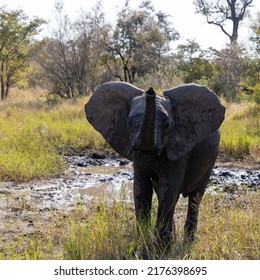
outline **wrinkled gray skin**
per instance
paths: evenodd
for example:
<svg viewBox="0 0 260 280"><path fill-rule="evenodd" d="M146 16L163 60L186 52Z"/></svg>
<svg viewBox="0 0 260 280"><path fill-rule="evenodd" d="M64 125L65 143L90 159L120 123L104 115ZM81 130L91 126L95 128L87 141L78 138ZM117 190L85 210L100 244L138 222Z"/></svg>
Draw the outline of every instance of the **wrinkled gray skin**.
<svg viewBox="0 0 260 280"><path fill-rule="evenodd" d="M185 226L186 237L193 240L197 224L199 205L209 180L210 175L217 156L220 137L218 129L224 119L225 109L220 103L216 95L206 87L193 84L184 85L165 91L163 97L156 95L152 87L146 92L127 83L119 82L110 82L102 85L96 90L85 107L87 119L104 137L114 150L123 156L133 161L134 169L134 198L137 221L149 223L150 219L153 190L158 195L158 210L156 227L158 235L159 244L164 247L172 243L173 219L174 210L180 194L188 198L188 211Z"/></svg>

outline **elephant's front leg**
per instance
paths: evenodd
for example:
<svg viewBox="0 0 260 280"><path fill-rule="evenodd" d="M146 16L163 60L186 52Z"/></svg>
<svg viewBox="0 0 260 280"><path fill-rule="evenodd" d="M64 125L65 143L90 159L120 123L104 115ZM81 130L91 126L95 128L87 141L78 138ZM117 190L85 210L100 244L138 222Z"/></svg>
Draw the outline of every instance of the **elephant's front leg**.
<svg viewBox="0 0 260 280"><path fill-rule="evenodd" d="M166 184L160 188L158 194L158 207L157 220L156 227L159 239L158 240L159 246L165 248L172 245L172 240L173 230L175 235L174 221L173 218L176 203L177 203L179 196L178 191L173 188L170 184Z"/></svg>
<svg viewBox="0 0 260 280"><path fill-rule="evenodd" d="M143 175L139 172L138 171L136 175L135 173L134 182L134 193L135 211L137 220L140 225L146 224L150 224L151 215L152 199L153 191L151 179L147 176Z"/></svg>
<svg viewBox="0 0 260 280"><path fill-rule="evenodd" d="M174 240L175 238L175 232L173 216L174 214L176 204L178 200L186 168L187 162L186 157L184 157L179 160L174 162L166 160L162 160L160 166L159 179L159 183L156 192L158 196L158 206L157 221L156 226L159 237L159 242L161 246L166 247L171 245L173 240L172 236L174 232Z"/></svg>

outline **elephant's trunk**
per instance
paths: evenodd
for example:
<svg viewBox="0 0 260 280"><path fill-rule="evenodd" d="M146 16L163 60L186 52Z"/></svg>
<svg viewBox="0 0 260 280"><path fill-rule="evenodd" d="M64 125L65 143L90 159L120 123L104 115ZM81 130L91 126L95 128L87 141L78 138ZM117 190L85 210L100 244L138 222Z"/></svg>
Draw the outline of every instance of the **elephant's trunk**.
<svg viewBox="0 0 260 280"><path fill-rule="evenodd" d="M156 116L156 94L153 89L154 88L150 88L145 94L146 98L146 106L145 111L144 118L141 125L140 132L138 137L136 149L143 151L150 151L154 150L155 146L155 138Z"/></svg>

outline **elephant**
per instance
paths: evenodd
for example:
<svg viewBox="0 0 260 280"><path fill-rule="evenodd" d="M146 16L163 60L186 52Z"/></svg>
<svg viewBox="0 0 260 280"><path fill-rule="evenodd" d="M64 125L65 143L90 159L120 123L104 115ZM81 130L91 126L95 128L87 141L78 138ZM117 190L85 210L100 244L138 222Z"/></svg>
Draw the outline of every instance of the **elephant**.
<svg viewBox="0 0 260 280"><path fill-rule="evenodd" d="M93 94L85 106L86 117L89 122L106 140L111 147L120 155L133 161L134 177L134 187L133 187L136 222L150 225L153 190L158 198L158 204L156 226L159 247L165 248L174 243L175 228L173 218L176 204L180 195L188 198L188 207L186 220L184 228L186 238L193 240L197 225L199 206L209 180L219 149L220 134L219 128L224 119L226 109L221 104L216 94L204 86L195 84L186 84L164 91L163 96L157 95L152 87L145 91L125 82L108 82L99 86Z"/></svg>

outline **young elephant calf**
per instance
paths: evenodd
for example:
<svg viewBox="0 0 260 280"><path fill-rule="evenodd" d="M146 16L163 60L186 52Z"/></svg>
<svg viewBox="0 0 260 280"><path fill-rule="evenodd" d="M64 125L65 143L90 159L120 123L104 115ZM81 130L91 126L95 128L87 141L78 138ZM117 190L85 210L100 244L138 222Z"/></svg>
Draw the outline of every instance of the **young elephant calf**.
<svg viewBox="0 0 260 280"><path fill-rule="evenodd" d="M185 232L188 238L193 239L197 224L199 205L209 180L210 175L217 156L220 137L219 128L224 119L225 109L220 103L218 97L206 87L193 84L184 85L164 91L164 96L157 96L152 87L146 92L125 82L111 82L100 85L85 106L87 119L104 137L114 150L123 156L133 161L134 167L134 197L136 217L139 222L149 223L151 212L153 190L158 195L158 210L156 226L161 246L170 245L172 238L173 218L174 210L180 194L189 196L187 219L185 225Z"/></svg>

